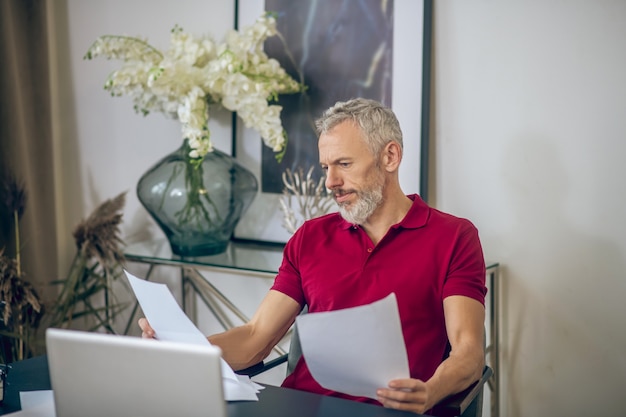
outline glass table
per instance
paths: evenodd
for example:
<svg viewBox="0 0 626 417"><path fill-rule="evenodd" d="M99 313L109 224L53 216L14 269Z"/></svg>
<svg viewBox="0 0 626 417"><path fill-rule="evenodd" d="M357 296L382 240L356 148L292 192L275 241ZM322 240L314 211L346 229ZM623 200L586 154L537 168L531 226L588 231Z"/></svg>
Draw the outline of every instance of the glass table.
<svg viewBox="0 0 626 417"><path fill-rule="evenodd" d="M220 271L237 273L239 275L253 275L258 276L270 275L275 276L281 263L284 244L268 244L231 241L226 251L216 255L196 257L182 257L173 254L166 238L158 240L144 241L128 245L125 249L125 256L130 261L158 265L165 265L185 267L187 266Z"/></svg>
<svg viewBox="0 0 626 417"><path fill-rule="evenodd" d="M223 308L227 309L245 323L250 319L229 299L217 288L202 275L200 271L226 273L246 277L274 278L282 261L283 245L258 243L243 241L231 241L226 251L217 255L197 257L182 257L173 254L166 239L161 239L130 244L125 249L126 261L147 264L149 268L144 278L149 280L155 267L162 266L176 267L180 269L182 285L182 309L195 321L195 302L197 296L215 316L221 326L227 329L235 327ZM494 371L489 383L491 394L491 417L499 416L500 365L499 360L499 318L500 314L499 297L499 263L487 262L487 279L488 295L486 300L488 329L487 363ZM138 306L136 303L126 328L127 332L137 312ZM286 352L278 345L275 350L280 356Z"/></svg>

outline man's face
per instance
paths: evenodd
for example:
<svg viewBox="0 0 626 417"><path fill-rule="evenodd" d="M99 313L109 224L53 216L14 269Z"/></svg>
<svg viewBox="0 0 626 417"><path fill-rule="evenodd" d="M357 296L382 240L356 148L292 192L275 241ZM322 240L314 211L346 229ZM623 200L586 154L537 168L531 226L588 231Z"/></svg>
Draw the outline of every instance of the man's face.
<svg viewBox="0 0 626 417"><path fill-rule="evenodd" d="M325 134L321 135L318 143L320 158L320 163L326 174L326 187L332 191L333 196L339 207L340 213L345 220L354 224L364 224L367 220L380 205L383 199L383 190L385 182L385 177L376 157L372 154L362 138L360 130L350 122L343 122Z"/></svg>

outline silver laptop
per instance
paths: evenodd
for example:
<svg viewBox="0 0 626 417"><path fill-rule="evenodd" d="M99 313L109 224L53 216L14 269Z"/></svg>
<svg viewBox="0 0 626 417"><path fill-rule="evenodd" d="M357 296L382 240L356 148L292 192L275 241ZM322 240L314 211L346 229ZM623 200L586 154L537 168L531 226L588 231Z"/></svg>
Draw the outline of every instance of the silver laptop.
<svg viewBox="0 0 626 417"><path fill-rule="evenodd" d="M71 330L47 329L46 336L48 361L57 417L170 417L181 416L226 417L226 406L223 391L219 348L215 347L142 339L138 337L108 335Z"/></svg>

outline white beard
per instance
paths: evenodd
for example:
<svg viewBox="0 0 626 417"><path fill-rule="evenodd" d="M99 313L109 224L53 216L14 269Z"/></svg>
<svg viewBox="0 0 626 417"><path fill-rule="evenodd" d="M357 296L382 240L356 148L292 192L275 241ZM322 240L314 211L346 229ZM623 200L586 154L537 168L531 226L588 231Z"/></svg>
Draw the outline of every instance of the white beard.
<svg viewBox="0 0 626 417"><path fill-rule="evenodd" d="M350 223L360 225L364 224L367 220L382 203L383 197L384 178L382 175L378 175L375 182L371 188L363 190L357 192L357 199L355 203L345 204L339 204L339 212L344 219Z"/></svg>

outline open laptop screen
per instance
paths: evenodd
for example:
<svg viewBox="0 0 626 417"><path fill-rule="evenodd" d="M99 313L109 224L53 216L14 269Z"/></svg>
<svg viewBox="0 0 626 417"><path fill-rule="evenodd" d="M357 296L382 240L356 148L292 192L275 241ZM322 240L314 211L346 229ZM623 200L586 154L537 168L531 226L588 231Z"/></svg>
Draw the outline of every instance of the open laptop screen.
<svg viewBox="0 0 626 417"><path fill-rule="evenodd" d="M135 337L93 333L72 330L48 329L46 333L47 352L57 417L101 417L129 416L138 417L207 416L226 417L226 404L224 400L219 348L212 346L202 346L171 342L149 340Z"/></svg>

